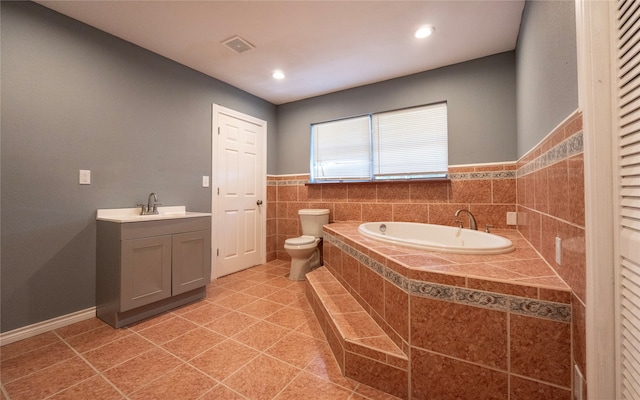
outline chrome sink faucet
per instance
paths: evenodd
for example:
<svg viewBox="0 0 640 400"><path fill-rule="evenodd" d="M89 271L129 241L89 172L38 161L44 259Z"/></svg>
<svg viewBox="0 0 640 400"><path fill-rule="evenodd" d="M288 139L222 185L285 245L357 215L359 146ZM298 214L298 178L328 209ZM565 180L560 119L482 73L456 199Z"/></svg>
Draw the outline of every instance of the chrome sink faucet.
<svg viewBox="0 0 640 400"><path fill-rule="evenodd" d="M461 212L464 212L468 214L469 219L470 229L475 230L477 230L477 223L474 216L473 215L469 210L465 209L458 209L455 213L455 217L458 217Z"/></svg>
<svg viewBox="0 0 640 400"><path fill-rule="evenodd" d="M156 194L156 193L151 192L148 197L147 210L148 214L159 214L157 207L158 205L157 200L158 202L158 198ZM153 205L152 202L152 198L153 200Z"/></svg>
<svg viewBox="0 0 640 400"><path fill-rule="evenodd" d="M157 203L158 199L157 194L153 192L151 193L150 193L148 197L148 201L147 205L142 204L138 204L141 208L141 215L150 215L159 214L158 208L157 208L160 203Z"/></svg>

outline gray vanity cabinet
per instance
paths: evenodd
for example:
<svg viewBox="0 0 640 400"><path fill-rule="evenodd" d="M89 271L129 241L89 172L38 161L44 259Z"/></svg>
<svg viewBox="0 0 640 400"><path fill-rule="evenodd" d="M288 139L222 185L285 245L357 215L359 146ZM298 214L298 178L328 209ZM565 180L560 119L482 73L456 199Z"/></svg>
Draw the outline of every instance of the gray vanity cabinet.
<svg viewBox="0 0 640 400"><path fill-rule="evenodd" d="M211 235L209 230L176 234L172 236L172 274L171 272L172 292L174 295L184 293L197 288L207 285L210 281L210 257Z"/></svg>
<svg viewBox="0 0 640 400"><path fill-rule="evenodd" d="M206 285L210 282L211 242L210 217L198 217L122 223L97 220L97 261L96 296L97 316L112 326L118 328L179 306L204 298L206 294Z"/></svg>
<svg viewBox="0 0 640 400"><path fill-rule="evenodd" d="M122 255L121 270L121 280L120 311L126 311L167 298L172 295L172 239L170 235L127 240L122 241L121 251Z"/></svg>

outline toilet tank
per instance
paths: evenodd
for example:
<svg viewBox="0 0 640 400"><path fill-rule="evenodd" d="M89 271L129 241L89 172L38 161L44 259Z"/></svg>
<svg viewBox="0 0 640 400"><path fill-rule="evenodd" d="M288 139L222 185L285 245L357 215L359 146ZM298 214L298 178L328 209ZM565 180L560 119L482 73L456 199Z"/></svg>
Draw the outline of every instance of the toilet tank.
<svg viewBox="0 0 640 400"><path fill-rule="evenodd" d="M302 230L302 235L305 235L317 237L322 237L322 226L329 223L329 209L300 209L298 212L300 219L301 226Z"/></svg>

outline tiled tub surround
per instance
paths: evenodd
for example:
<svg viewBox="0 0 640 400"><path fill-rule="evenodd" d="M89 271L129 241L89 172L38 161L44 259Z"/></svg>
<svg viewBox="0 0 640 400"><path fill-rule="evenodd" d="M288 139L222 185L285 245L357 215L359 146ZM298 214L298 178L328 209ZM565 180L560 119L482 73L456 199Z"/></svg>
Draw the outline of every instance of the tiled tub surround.
<svg viewBox="0 0 640 400"><path fill-rule="evenodd" d="M283 248L285 239L300 235L298 210L304 208L326 208L330 210L330 221L361 221L365 222L386 221L418 222L445 225L454 225L456 209L463 208L471 210L477 219L479 228L483 229L487 223L497 228L514 228L506 226L506 212L516 212L516 163L501 163L488 165L449 167L450 180L383 183L344 183L308 185L309 175L271 176L267 177L267 259L290 259ZM468 226L467 218L462 218L464 225Z"/></svg>
<svg viewBox="0 0 640 400"><path fill-rule="evenodd" d="M518 229L529 242L555 270L572 289L573 327L573 359L586 377L585 303L586 299L585 206L584 195L584 171L582 125L582 114L577 111L571 115L550 133L545 139L518 162L517 179ZM555 263L555 237L562 238L562 264Z"/></svg>
<svg viewBox="0 0 640 400"><path fill-rule="evenodd" d="M340 340L329 335L328 339L345 374L404 398L421 399L466 398L516 399L571 399L571 290L537 254L518 232L510 230L498 231L515 243L516 251L507 254L483 256L436 253L389 245L366 238L357 232L358 223L345 222L326 225L324 238L325 266L408 358L406 371L401 357L388 346L375 352L342 340L342 349L336 345ZM317 302L328 303L326 291L309 296ZM335 310L319 315L321 323L334 314ZM380 335L379 329L371 334L370 348L376 348L373 338ZM309 279L314 283L328 279L320 276ZM368 334L360 332L360 340L366 340ZM349 369L357 369L360 376L355 376ZM343 310L342 319L351 311ZM311 274L325 274L320 270ZM318 314L316 303L313 310Z"/></svg>

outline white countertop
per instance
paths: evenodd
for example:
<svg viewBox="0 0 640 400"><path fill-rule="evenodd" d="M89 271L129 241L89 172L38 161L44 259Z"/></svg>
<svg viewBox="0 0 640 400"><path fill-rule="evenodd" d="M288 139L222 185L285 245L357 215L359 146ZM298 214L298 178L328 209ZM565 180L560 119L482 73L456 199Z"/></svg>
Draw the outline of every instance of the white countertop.
<svg viewBox="0 0 640 400"><path fill-rule="evenodd" d="M98 209L97 212L96 220L115 222L122 223L173 219L211 216L211 213L193 212L186 211L186 206L159 206L158 208L159 214L144 215L140 215L141 207L131 208L107 209Z"/></svg>

